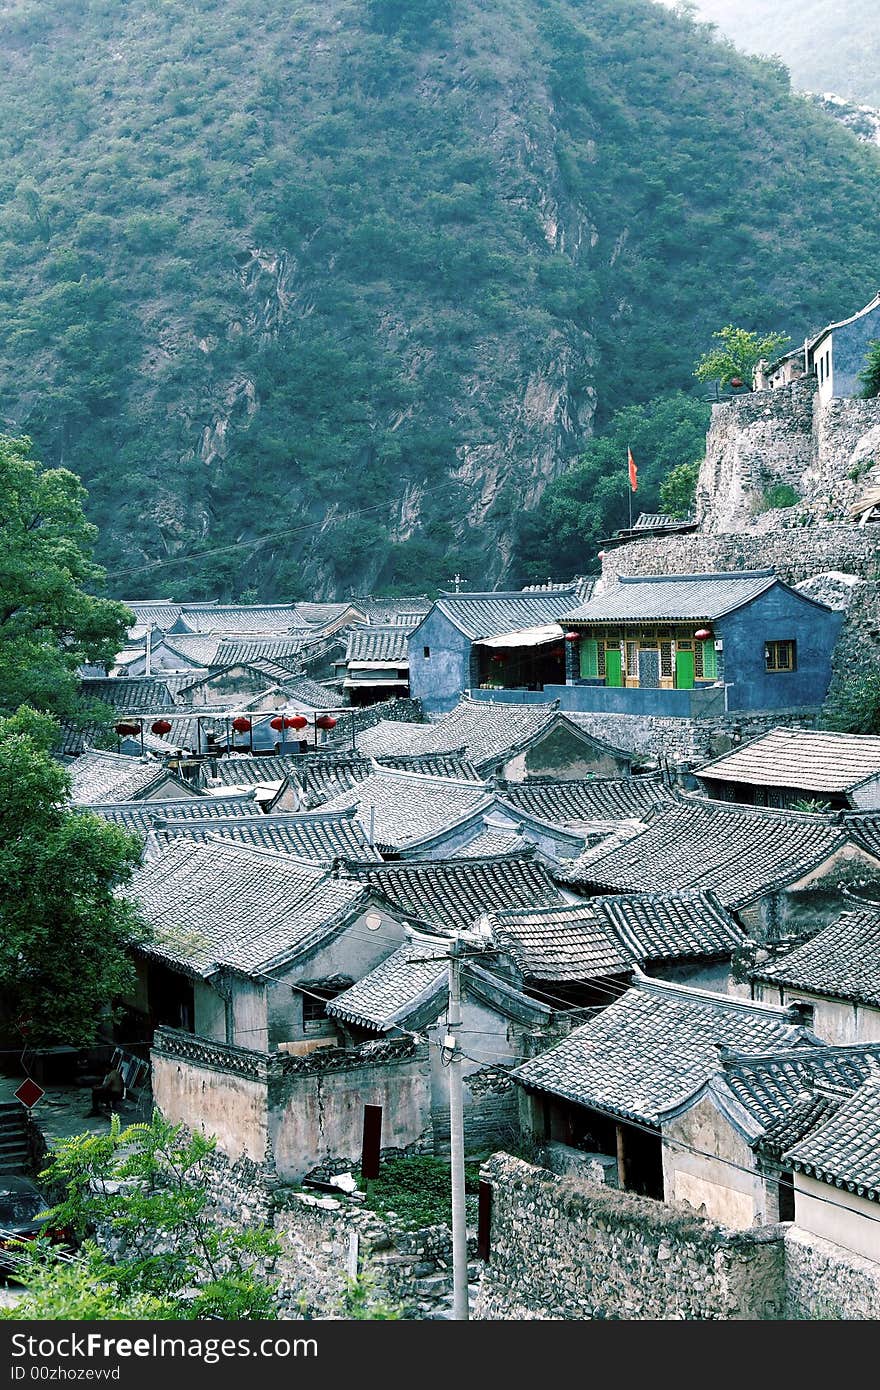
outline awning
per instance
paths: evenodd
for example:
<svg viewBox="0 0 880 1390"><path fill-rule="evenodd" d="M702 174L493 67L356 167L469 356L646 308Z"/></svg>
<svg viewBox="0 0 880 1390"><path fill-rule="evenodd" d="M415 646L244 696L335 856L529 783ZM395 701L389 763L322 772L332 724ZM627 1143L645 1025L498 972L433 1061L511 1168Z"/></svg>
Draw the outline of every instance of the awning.
<svg viewBox="0 0 880 1390"><path fill-rule="evenodd" d="M533 647L551 643L558 643L563 637L563 629L557 624L547 624L542 626L518 630L475 642L474 645L489 648L502 648Z"/></svg>

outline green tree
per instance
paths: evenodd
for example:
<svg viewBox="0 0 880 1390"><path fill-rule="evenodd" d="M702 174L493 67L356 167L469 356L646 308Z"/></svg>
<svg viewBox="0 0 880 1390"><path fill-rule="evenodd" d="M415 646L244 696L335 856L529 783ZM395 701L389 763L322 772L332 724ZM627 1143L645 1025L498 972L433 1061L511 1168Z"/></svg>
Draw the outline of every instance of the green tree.
<svg viewBox="0 0 880 1390"><path fill-rule="evenodd" d="M696 364L693 375L699 380L706 382L717 381L723 386L739 380L750 389L754 368L761 359L771 360L791 341L787 335L774 333L762 335L729 324L711 336L721 344L703 355Z"/></svg>
<svg viewBox="0 0 880 1390"><path fill-rule="evenodd" d="M867 670L855 674L832 688L823 713L823 726L834 731L858 734L880 734L880 671Z"/></svg>
<svg viewBox="0 0 880 1390"><path fill-rule="evenodd" d="M858 378L862 386L861 394L863 398L871 398L880 396L880 340L874 339L868 344L868 348L865 366Z"/></svg>
<svg viewBox="0 0 880 1390"><path fill-rule="evenodd" d="M627 449L631 447L638 471L638 490L633 498L634 510L655 511L659 503L661 484L671 471L703 455L710 410L707 404L679 391L656 398L643 405L630 405L614 414L605 431L592 440L575 465L548 486L536 511L520 520L518 556L522 580L537 582L547 578L549 570L559 579L596 569L596 552L603 538L627 524L630 494L627 467Z"/></svg>
<svg viewBox="0 0 880 1390"><path fill-rule="evenodd" d="M91 560L97 530L85 520L83 509L85 490L75 475L64 469L45 470L31 455L31 441L25 437L0 436L0 533L4 539L0 555L0 714L12 712L25 701L39 708L65 715L78 713L75 669L84 662L111 663L134 616L122 604L93 596L87 589L101 583L104 571Z"/></svg>
<svg viewBox="0 0 880 1390"><path fill-rule="evenodd" d="M663 512L676 518L683 518L689 516L693 508L700 465L699 460L681 464L673 468L662 482L659 489L660 503Z"/></svg>
<svg viewBox="0 0 880 1390"><path fill-rule="evenodd" d="M134 978L128 947L146 931L134 905L116 895L116 888L127 881L141 854L140 841L95 815L74 813L65 804L70 786L68 773L50 756L58 728L50 717L25 708L0 722L0 991L12 1004L29 1043L86 1045L94 1039L100 1018L112 1012L112 1002L132 987Z"/></svg>
<svg viewBox="0 0 880 1390"><path fill-rule="evenodd" d="M19 1276L28 1290L22 1300L4 1316L94 1318L114 1315L103 1310L118 1306L123 1317L176 1318L270 1319L276 1317L276 1284L265 1272L281 1249L273 1231L263 1227L229 1227L215 1217L210 1207L209 1176L215 1141L171 1124L155 1113L149 1124L136 1124L123 1128L115 1115L108 1135L83 1134L60 1142L40 1178L63 1194L47 1215L51 1225L70 1231L80 1246L71 1264L60 1263L51 1246L40 1244ZM100 1230L103 1247L94 1237Z"/></svg>

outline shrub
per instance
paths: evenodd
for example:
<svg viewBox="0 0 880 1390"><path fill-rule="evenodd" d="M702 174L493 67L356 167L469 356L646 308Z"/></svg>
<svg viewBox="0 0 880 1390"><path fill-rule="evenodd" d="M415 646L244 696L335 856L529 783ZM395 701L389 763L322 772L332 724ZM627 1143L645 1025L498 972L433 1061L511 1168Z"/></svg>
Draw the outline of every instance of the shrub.
<svg viewBox="0 0 880 1390"><path fill-rule="evenodd" d="M785 509L795 506L800 500L799 495L793 487L785 483L778 483L766 488L754 508L756 515L774 509Z"/></svg>

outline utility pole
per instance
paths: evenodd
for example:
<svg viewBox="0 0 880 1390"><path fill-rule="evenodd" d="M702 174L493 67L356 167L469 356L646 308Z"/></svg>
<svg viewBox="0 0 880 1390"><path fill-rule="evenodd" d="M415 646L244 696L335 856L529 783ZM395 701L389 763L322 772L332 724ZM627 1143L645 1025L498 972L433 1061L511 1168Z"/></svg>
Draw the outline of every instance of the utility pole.
<svg viewBox="0 0 880 1390"><path fill-rule="evenodd" d="M455 576L450 582L455 585L455 593L458 594L463 583L468 581L457 571Z"/></svg>
<svg viewBox="0 0 880 1390"><path fill-rule="evenodd" d="M469 1320L465 1185L462 1075L462 1055L457 1031L462 1025L460 940L457 933L450 946L448 970L449 992L447 1034L443 1046L444 1059L448 1052L450 1138L453 1263L453 1320Z"/></svg>

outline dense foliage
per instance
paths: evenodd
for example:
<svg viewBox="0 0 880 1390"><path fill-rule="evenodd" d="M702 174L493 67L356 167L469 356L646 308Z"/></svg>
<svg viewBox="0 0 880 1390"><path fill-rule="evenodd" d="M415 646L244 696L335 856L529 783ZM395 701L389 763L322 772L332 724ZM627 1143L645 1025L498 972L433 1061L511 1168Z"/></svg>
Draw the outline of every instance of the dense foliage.
<svg viewBox="0 0 880 1390"><path fill-rule="evenodd" d="M199 1134L189 1135L154 1114L149 1124L136 1124L123 1128L115 1115L108 1135L83 1134L58 1143L41 1178L61 1196L48 1213L49 1224L72 1235L79 1248L71 1261L60 1261L51 1246L39 1245L21 1276L28 1292L5 1316L16 1318L96 1319L126 1317L137 1319L263 1319L276 1317L275 1284L264 1275L267 1264L278 1252L278 1243L271 1230L254 1227L227 1227L210 1213L208 1167L216 1142ZM108 1238L115 1250L112 1259L107 1252ZM96 1243L95 1232L102 1232L102 1244Z"/></svg>
<svg viewBox="0 0 880 1390"><path fill-rule="evenodd" d="M833 685L823 712L823 723L825 728L846 733L873 735L880 735L880 672L872 668L853 673L847 680L838 679Z"/></svg>
<svg viewBox="0 0 880 1390"><path fill-rule="evenodd" d="M69 789L69 775L50 755L58 730L52 719L25 708L0 723L0 988L7 1017L14 1020L20 1040L35 1046L60 1043L82 1045L92 1042L100 1022L109 1016L111 1003L135 984L127 947L144 934L144 928L133 905L117 897L114 890L129 877L141 854L140 840L97 816L74 813L64 805Z"/></svg>
<svg viewBox="0 0 880 1390"><path fill-rule="evenodd" d="M32 457L30 439L0 436L0 714L9 714L25 701L41 709L67 715L87 713L77 697L76 669L84 661L111 662L119 649L132 614L119 603L93 597L84 586L93 587L103 579L103 571L91 560L97 529L86 521L83 509L85 493L77 478L65 469L45 469Z"/></svg>
<svg viewBox="0 0 880 1390"><path fill-rule="evenodd" d="M802 335L862 304L873 285L880 241L880 156L791 92L778 62L748 60L649 0L296 0L53 0L14 0L0 15L6 80L0 89L0 412L34 438L41 457L82 476L115 593L299 595L371 587L397 590L446 582L457 567L475 584L498 579L509 564L516 515L583 451L595 412L600 430L621 407L692 387L691 365L719 322Z"/></svg>
<svg viewBox="0 0 880 1390"><path fill-rule="evenodd" d="M604 431L591 441L577 464L548 486L536 511L522 520L519 532L523 581L540 582L549 577L559 579L598 569L597 552L601 541L629 523L630 501L634 519L639 511L656 512L661 505L674 506L676 514L685 515L693 499L699 462L705 448L705 434L710 412L708 404L679 392L639 405L628 406L616 413ZM627 460L630 447L637 469L637 493L630 492Z"/></svg>
<svg viewBox="0 0 880 1390"><path fill-rule="evenodd" d="M438 1224L451 1224L451 1185L449 1160L424 1156L384 1160L377 1178L371 1180L367 1186L366 1207L383 1213L392 1212L415 1228ZM479 1162L470 1162L465 1165L466 1193L476 1194L479 1187Z"/></svg>
<svg viewBox="0 0 880 1390"><path fill-rule="evenodd" d="M869 344L865 368L859 375L859 380L862 387L862 394L865 399L880 396L880 340L874 340Z"/></svg>
<svg viewBox="0 0 880 1390"><path fill-rule="evenodd" d="M718 344L702 355L694 370L695 377L702 382L718 382L721 386L734 385L751 389L753 372L760 360L769 364L791 342L787 335L777 333L761 334L728 324L712 335Z"/></svg>

